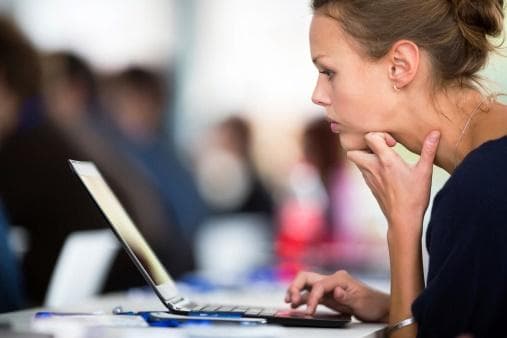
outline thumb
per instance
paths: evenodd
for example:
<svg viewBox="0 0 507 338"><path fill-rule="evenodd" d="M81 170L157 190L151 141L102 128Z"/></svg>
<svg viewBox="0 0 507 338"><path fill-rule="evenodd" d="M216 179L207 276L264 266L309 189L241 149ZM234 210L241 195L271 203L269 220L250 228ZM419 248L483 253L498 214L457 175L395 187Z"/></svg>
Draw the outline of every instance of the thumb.
<svg viewBox="0 0 507 338"><path fill-rule="evenodd" d="M418 163L417 162L417 167L424 169L428 169L431 171L435 158L439 143L440 139L440 131L432 131L426 138L423 145L421 152L421 157Z"/></svg>

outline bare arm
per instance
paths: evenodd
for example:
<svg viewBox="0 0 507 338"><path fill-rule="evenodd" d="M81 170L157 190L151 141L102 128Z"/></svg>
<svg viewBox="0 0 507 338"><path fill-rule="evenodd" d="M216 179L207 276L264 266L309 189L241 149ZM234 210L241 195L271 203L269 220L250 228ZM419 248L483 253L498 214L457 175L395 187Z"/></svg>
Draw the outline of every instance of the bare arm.
<svg viewBox="0 0 507 338"><path fill-rule="evenodd" d="M388 243L391 268L391 299L389 321L390 326L412 317L411 306L424 287L421 251L422 221L429 202L433 163L439 143L440 133L435 131L428 135L423 144L420 161L414 166L405 163L391 148L395 142L391 136L385 133L370 133L364 137L371 151L350 151L347 155L349 159L357 165L380 206L388 221ZM413 324L400 329L393 331L390 336L395 338L414 337L417 331L417 326Z"/></svg>
<svg viewBox="0 0 507 338"><path fill-rule="evenodd" d="M388 241L391 271L391 300L390 307L389 324L392 325L412 316L411 308L412 304L424 287L424 281L422 264L421 245L421 235L409 236L406 234L400 234L390 230L388 233ZM393 332L390 336L394 338L409 337L415 337L417 333L417 325L411 325ZM398 228L395 225L390 228Z"/></svg>

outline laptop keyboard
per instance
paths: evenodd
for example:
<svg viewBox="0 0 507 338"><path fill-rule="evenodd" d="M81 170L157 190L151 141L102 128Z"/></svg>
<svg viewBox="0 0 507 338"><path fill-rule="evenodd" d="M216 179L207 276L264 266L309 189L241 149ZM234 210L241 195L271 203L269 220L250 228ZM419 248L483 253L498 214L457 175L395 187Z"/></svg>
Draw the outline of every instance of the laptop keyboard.
<svg viewBox="0 0 507 338"><path fill-rule="evenodd" d="M277 312L277 310L260 307L253 307L229 305L198 304L193 302L188 302L185 298L179 297L174 297L167 302L172 305L174 309L179 311L190 312L194 315L203 315L201 316L210 315L242 315L256 317L274 316ZM182 302L181 306L177 305Z"/></svg>

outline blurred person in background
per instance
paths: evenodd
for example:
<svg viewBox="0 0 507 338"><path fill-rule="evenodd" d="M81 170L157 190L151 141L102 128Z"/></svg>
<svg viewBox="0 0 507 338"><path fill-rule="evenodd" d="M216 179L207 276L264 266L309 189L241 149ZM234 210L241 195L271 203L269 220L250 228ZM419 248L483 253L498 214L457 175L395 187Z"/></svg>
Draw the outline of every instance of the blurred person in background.
<svg viewBox="0 0 507 338"><path fill-rule="evenodd" d="M345 234L345 216L348 207L347 200L350 196L346 196L347 180L347 165L345 152L339 143L339 137L330 131L329 126L329 121L324 118L318 118L309 122L306 126L303 133L303 153L305 162L315 169L318 178L321 185L327 196L327 202L323 206L324 235L323 239L325 243L336 240Z"/></svg>
<svg viewBox="0 0 507 338"><path fill-rule="evenodd" d="M338 136L330 131L328 121L324 118L316 118L306 124L303 131L302 144L303 159L290 171L288 183L288 195L281 205L278 217L278 230L276 248L282 274L286 277L292 278L297 271L310 266L322 268L339 259L342 264L346 264L344 257L340 257L340 253L336 252L341 246L332 246L333 242L342 241L347 242L346 212L350 202L350 198L347 194L347 166L344 152L340 145Z"/></svg>
<svg viewBox="0 0 507 338"><path fill-rule="evenodd" d="M69 51L60 51L47 54L42 58L43 74L43 83L44 81L43 93L47 117L62 130L70 134L79 133L78 128L85 128L93 119L97 112L98 108L96 100L97 96L97 86L94 73L86 62L77 55Z"/></svg>
<svg viewBox="0 0 507 338"><path fill-rule="evenodd" d="M28 250L23 260L23 271L27 288L27 296L32 305L38 305L43 302L53 270L64 241L74 231L108 228L108 224L76 176L69 168L68 159L91 160L97 164L126 208L145 236L158 252L171 273L177 277L186 272L193 270L194 262L192 252L177 228L171 227L172 221L162 204L156 189L137 168L133 167L102 135L94 120L96 114L95 83L94 74L85 62L75 55L67 52L58 52L47 56L43 60L43 88L39 93L45 105L45 115L38 125L27 128L21 125L13 126L17 131L6 138L0 153L0 190L4 199L5 210L13 223L24 228L28 235ZM105 291L120 290L145 284L124 252L120 252L106 282Z"/></svg>
<svg viewBox="0 0 507 338"><path fill-rule="evenodd" d="M264 185L254 163L253 154L253 135L250 122L240 115L232 115L212 127L203 139L203 143L196 156L197 178L199 190L211 209L211 217L201 228L196 237L197 246L196 250L198 266L203 274L216 281L226 283L234 282L244 284L245 278L254 280L264 274L264 269L272 264L273 259L272 246L274 228L272 219L274 207L271 193Z"/></svg>
<svg viewBox="0 0 507 338"><path fill-rule="evenodd" d="M188 240L192 242L194 232L207 215L207 207L198 192L192 173L184 166L176 150L170 142L170 137L164 133L164 116L171 99L171 87L162 78L162 74L137 66L133 66L115 75L110 79L105 91L105 131L112 143L127 159L131 165L139 170L156 188L164 207L172 216L172 220Z"/></svg>
<svg viewBox="0 0 507 338"><path fill-rule="evenodd" d="M11 20L0 15L0 148L4 145L5 139L14 133L21 118L21 110L24 102L31 99L38 92L39 80L39 71L37 53ZM0 203L0 312L17 310L24 305L24 292L17 260L10 245L9 238L10 227L5 217ZM0 189L0 202L4 197L4 191Z"/></svg>
<svg viewBox="0 0 507 338"><path fill-rule="evenodd" d="M197 157L197 170L199 190L212 209L213 213L217 215L224 214L248 213L262 214L271 220L274 210L274 203L270 191L264 186L254 164L252 152L252 131L249 122L244 118L238 115L234 115L217 124L211 131Z"/></svg>

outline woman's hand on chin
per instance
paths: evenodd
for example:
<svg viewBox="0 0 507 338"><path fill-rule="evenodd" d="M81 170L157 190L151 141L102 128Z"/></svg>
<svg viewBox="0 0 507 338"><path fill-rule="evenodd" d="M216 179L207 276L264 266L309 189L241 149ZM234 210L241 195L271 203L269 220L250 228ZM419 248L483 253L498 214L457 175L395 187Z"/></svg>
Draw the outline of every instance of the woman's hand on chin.
<svg viewBox="0 0 507 338"><path fill-rule="evenodd" d="M371 151L357 150L347 152L347 156L361 171L365 180L378 202L390 225L389 231L420 234L421 229L392 229L391 226L399 226L416 221L422 226L422 219L429 203L433 165L441 134L437 131L432 131L425 140L419 162L413 165L407 163L391 148L396 142L390 134L384 133L369 133L365 135L365 141Z"/></svg>

